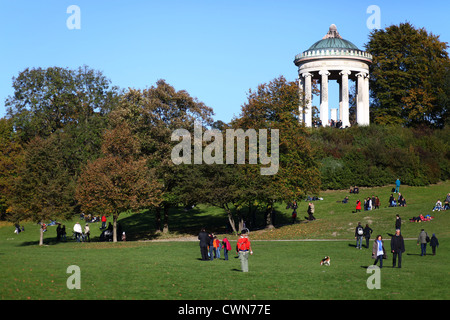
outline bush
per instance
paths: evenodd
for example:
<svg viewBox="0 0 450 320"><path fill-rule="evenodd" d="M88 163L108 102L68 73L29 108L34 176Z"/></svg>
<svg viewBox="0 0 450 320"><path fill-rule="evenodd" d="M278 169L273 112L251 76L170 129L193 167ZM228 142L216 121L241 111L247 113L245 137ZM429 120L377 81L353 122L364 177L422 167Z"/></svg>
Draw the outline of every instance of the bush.
<svg viewBox="0 0 450 320"><path fill-rule="evenodd" d="M310 140L314 150L314 155L320 164L320 168L322 184L321 189L346 189L353 185L371 187L393 184L398 177L404 184L414 186L423 186L436 183L441 180L450 179L450 148L446 138L449 134L449 129L407 128L395 126L371 125L366 127L353 127L341 130L329 127L314 129L311 134Z"/></svg>

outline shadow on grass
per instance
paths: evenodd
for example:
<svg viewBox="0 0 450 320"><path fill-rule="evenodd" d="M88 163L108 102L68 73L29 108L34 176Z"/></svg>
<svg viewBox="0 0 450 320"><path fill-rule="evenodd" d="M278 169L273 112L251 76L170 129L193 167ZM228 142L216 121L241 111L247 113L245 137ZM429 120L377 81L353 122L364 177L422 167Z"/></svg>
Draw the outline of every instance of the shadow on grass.
<svg viewBox="0 0 450 320"><path fill-rule="evenodd" d="M228 219L225 213L221 213L220 210L212 210L209 208L196 208L188 210L179 207L177 208L170 208L168 216L168 222L169 232L189 236L197 236L201 228L205 227L208 232L221 233L227 232L227 223ZM163 235L161 231L156 231L156 215L154 210L148 210L138 214L126 214L119 220L125 233L126 231L127 240L133 241L140 240L154 240L159 238ZM160 220L164 220L163 215Z"/></svg>
<svg viewBox="0 0 450 320"><path fill-rule="evenodd" d="M148 210L137 213L122 213L119 217L118 223L123 231L125 231L127 241L152 240L169 237L173 235L178 236L198 236L201 228L205 227L207 231L219 234L228 234L232 233L232 229L228 225L228 217L224 210L215 207L200 206L187 210L182 207L175 207L170 209L168 216L169 235L166 235L161 232L156 230L156 215L154 210ZM57 240L56 233L53 229L48 229L51 234L44 234L44 245L58 245L69 242L76 243L71 234L67 233L67 241ZM293 224L290 216L276 210L276 227ZM253 227L249 226L250 230L257 230L265 228L265 220L264 213L258 212L256 215L256 219ZM100 235L98 229L100 223L91 223L91 242L100 242ZM39 239L32 241L26 241L22 242L17 246L32 246L39 245ZM297 219L296 223L304 223L305 221ZM118 241L121 242L121 235L117 234ZM67 223L66 224L74 223L77 218ZM112 218L108 216L108 220L112 222ZM164 220L163 214L161 214L161 220ZM236 215L234 215L237 223Z"/></svg>

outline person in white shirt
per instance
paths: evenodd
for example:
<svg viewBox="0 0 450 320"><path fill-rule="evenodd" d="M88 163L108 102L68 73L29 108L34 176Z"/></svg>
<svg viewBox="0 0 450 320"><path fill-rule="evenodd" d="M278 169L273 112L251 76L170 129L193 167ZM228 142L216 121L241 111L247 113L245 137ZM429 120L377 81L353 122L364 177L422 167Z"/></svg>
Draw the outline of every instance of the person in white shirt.
<svg viewBox="0 0 450 320"><path fill-rule="evenodd" d="M381 235L378 235L375 241L374 241L372 253L372 258L375 259L374 265L376 265L379 260L380 262L380 268L382 268L383 264L383 259L385 256L385 252L383 240Z"/></svg>
<svg viewBox="0 0 450 320"><path fill-rule="evenodd" d="M74 226L73 230L75 234L77 242L80 242L81 240L82 232L82 228L79 222L77 222Z"/></svg>

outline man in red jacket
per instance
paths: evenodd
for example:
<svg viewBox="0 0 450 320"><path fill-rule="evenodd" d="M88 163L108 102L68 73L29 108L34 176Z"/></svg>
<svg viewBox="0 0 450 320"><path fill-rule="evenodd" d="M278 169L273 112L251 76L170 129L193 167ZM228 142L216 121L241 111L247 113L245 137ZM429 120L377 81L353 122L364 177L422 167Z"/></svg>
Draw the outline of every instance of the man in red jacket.
<svg viewBox="0 0 450 320"><path fill-rule="evenodd" d="M106 222L107 220L105 215L102 215L101 219L102 225L101 229L105 229L106 227Z"/></svg>
<svg viewBox="0 0 450 320"><path fill-rule="evenodd" d="M248 239L248 235L246 230L243 230L240 237L237 242L236 248L238 255L239 253L239 258L241 262L241 266L242 272L248 272L248 264L249 252L252 256L253 252L251 246L250 240Z"/></svg>

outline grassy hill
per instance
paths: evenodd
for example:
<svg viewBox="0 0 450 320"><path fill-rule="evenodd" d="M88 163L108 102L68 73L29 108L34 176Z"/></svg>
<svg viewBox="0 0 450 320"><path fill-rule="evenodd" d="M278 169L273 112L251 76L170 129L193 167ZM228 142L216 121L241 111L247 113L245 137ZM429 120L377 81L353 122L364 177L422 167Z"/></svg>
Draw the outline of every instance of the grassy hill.
<svg viewBox="0 0 450 320"><path fill-rule="evenodd" d="M44 236L45 246L38 246L39 226L25 222L25 232L15 235L11 224L3 223L0 229L0 267L2 274L0 281L0 299L164 299L251 300L268 299L448 299L450 251L450 211L432 212L435 201L450 192L450 181L427 187L402 187L401 191L407 201L407 207L386 208L392 186L360 190L360 195L350 195L350 204L337 203L349 193L345 191L328 191L321 194L324 200L315 202L317 221L290 224L291 212L281 204L277 207L276 228L271 230L252 230L250 235L253 242L254 255L250 257L250 271L247 275L240 272L239 260L232 253L229 260L199 261L200 253L197 241L131 241L115 243L102 243L94 241L90 243L56 242L56 227L50 226ZM171 212L170 221L171 234L162 236L154 233L154 218L152 214L121 214L120 222L130 239L167 239L179 237L196 237L201 224L218 233L225 231L225 214L219 209L200 206L193 211L176 210ZM382 234L386 240L393 233L396 213L403 218L402 232L407 241L402 270L390 268L392 255L388 254L382 273L381 290L368 290L366 282L368 278L367 267L373 263L370 249L355 250L354 230L358 221L369 224L376 234ZM437 255L421 257L416 241L419 232L423 227L429 234L436 233L440 243ZM379 210L354 213L356 199L378 194L383 204ZM81 274L81 289L69 290L66 285L69 275L67 268L72 265L80 266ZM408 219L421 213L434 215L435 219L425 223L411 223ZM319 262L327 254L333 259L330 267L319 267ZM301 220L306 214L307 202L301 202L298 210ZM99 224L91 224L94 240L100 234ZM73 225L78 218L65 222L70 236ZM238 238L228 235L233 245ZM300 241L309 239L316 239L328 241ZM293 240L289 241L272 241L268 240Z"/></svg>

